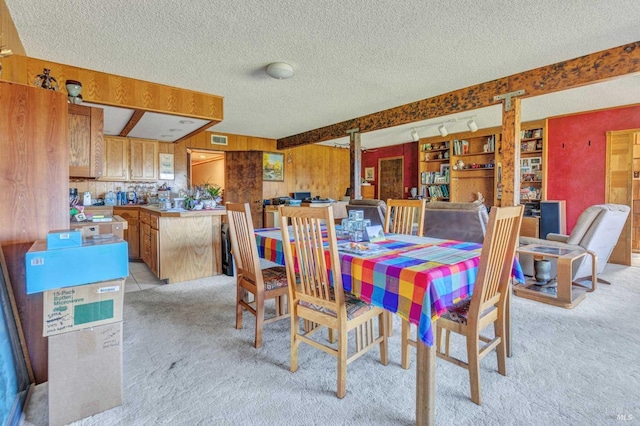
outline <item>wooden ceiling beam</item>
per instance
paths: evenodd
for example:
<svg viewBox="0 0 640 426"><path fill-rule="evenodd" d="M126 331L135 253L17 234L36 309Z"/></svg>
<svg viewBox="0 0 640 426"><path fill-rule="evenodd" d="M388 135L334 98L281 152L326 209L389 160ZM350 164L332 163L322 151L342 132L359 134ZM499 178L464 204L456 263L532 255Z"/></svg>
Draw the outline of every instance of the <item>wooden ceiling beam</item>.
<svg viewBox="0 0 640 426"><path fill-rule="evenodd" d="M145 113L146 112L142 110L136 109L131 117L120 133L119 136L124 137L128 136L129 132L133 129L142 118Z"/></svg>
<svg viewBox="0 0 640 426"><path fill-rule="evenodd" d="M277 149L283 149L345 137L348 129L359 128L361 133L368 132L490 106L502 102L493 100L494 96L522 89L526 92L521 98L537 96L596 83L629 74L640 72L640 41L632 43L527 71L454 91L342 122L290 136L277 140Z"/></svg>

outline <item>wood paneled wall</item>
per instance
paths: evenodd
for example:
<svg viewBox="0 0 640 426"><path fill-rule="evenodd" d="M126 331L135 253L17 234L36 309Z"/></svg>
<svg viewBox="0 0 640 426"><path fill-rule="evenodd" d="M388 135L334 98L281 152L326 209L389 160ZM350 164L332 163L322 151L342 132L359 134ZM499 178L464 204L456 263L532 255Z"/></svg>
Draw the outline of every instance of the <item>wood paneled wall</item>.
<svg viewBox="0 0 640 426"><path fill-rule="evenodd" d="M21 55L26 55L25 50L8 9L5 0L0 0L0 47L12 50L14 54Z"/></svg>
<svg viewBox="0 0 640 426"><path fill-rule="evenodd" d="M285 182L263 182L263 198L269 198L285 196L294 191L309 191L314 195L340 200L349 184L349 150L319 145L307 145L282 151L285 155ZM277 152L275 139L264 138L215 132L204 132L177 143L159 143L160 153L174 153L175 180L160 180L155 184L147 182L139 183L144 187L161 186L164 182L175 192L188 187L187 176L187 148L220 151L264 151ZM89 190L94 198L101 197L110 190L125 190L130 186L137 186L136 182L111 182L75 179L69 182L69 187L78 188L79 194ZM228 145L214 145L210 144L211 134L223 135L228 137Z"/></svg>
<svg viewBox="0 0 640 426"><path fill-rule="evenodd" d="M61 86L60 90L65 93L64 83L68 78L82 82L83 87L82 96L85 101L103 105L131 108L198 118L220 122L223 118L223 97L164 85L96 71L19 55L14 55L3 59L3 79L27 85L31 84L37 75L42 73L44 68L48 68Z"/></svg>
<svg viewBox="0 0 640 426"><path fill-rule="evenodd" d="M24 255L36 239L44 239L50 230L69 228L68 197L69 150L67 132L68 114L66 94L0 81L0 176L0 217L2 221L0 227L0 242L3 248L36 381L40 383L47 380L47 339L42 337L42 298L40 294L26 295Z"/></svg>

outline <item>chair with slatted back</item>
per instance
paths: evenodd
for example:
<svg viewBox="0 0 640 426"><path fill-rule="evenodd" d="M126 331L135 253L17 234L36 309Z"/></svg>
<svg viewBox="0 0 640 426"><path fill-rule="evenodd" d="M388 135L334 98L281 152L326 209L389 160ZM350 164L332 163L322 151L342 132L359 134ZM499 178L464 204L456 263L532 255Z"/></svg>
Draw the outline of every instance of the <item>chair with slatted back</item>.
<svg viewBox="0 0 640 426"><path fill-rule="evenodd" d="M472 296L461 301L449 308L436 322L436 334L437 356L469 370L471 398L476 404L481 405L479 365L481 359L496 348L499 374L506 375L506 316L505 311L510 290L512 269L522 218L523 206L491 208L489 221L481 252L477 276ZM451 331L466 336L467 362L452 357L449 352L449 342ZM409 339L408 333L403 329L402 341L403 347L403 368L408 368L408 345L416 347L416 341ZM480 335L481 331L493 323L494 329L494 337L490 338ZM445 344L442 348L442 330L445 330ZM485 344L480 348L480 342Z"/></svg>
<svg viewBox="0 0 640 426"><path fill-rule="evenodd" d="M290 372L295 372L298 368L298 356L300 343L305 343L338 358L337 377L337 396L342 399L346 393L346 369L347 365L368 351L379 345L381 364L388 365L388 349L385 331L384 310L365 303L343 289L342 277L333 214L330 206L318 208L282 206L280 208L282 238L284 242L283 246L287 271L291 319ZM348 355L348 333L354 331L356 341L354 354ZM326 328L329 332L328 341L317 332ZM326 226L327 247L323 245L323 233ZM332 330L337 331L337 344L333 342ZM374 331L376 317L378 321L378 330L377 337ZM285 226L290 222L291 227Z"/></svg>
<svg viewBox="0 0 640 426"><path fill-rule="evenodd" d="M248 311L255 316L255 333L254 348L260 348L262 344L262 335L263 325L275 321L290 317L285 308L285 299L288 295L288 285L285 268L281 266L261 269L249 204L233 203L227 203L226 207L229 224L232 253L235 261L237 280L236 328L241 330L243 309ZM275 300L275 316L265 320L265 301L271 299ZM253 301L248 301L248 292L253 296Z"/></svg>
<svg viewBox="0 0 640 426"><path fill-rule="evenodd" d="M390 233L423 236L425 209L426 199L411 200L397 199L388 199L384 223L384 233ZM388 336L393 336L393 315L388 312ZM403 327L405 321L403 319Z"/></svg>
<svg viewBox="0 0 640 426"><path fill-rule="evenodd" d="M424 227L425 203L424 199L415 200L395 199L388 199L384 225L384 233L391 233L422 236Z"/></svg>

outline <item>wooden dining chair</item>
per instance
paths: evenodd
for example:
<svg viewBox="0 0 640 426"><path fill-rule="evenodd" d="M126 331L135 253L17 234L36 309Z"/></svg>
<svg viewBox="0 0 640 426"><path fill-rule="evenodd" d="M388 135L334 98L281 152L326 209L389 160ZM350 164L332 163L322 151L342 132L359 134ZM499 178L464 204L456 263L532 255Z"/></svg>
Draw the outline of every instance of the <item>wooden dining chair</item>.
<svg viewBox="0 0 640 426"><path fill-rule="evenodd" d="M255 333L254 348L260 348L262 344L262 335L263 325L275 321L289 317L285 307L285 299L288 295L288 282L286 276L286 268L279 266L262 269L259 258L249 204L233 203L227 203L226 207L229 224L232 252L236 268L237 281L236 320L236 329L242 329L242 321L243 309L248 311L255 316ZM265 320L265 300L275 299L275 316ZM253 296L253 301L248 300L248 292Z"/></svg>
<svg viewBox="0 0 640 426"><path fill-rule="evenodd" d="M481 359L496 348L499 374L506 375L506 309L510 290L512 269L523 213L523 206L492 208L481 252L477 276L472 296L461 301L449 308L436 322L436 356L469 370L471 398L476 404L481 405L479 365ZM467 349L467 363L449 355L449 342L451 331L465 336ZM409 329L402 328L402 368L409 368L409 346L416 346L416 340L409 340ZM489 339L479 333L492 323L494 327L494 337ZM445 344L443 349L441 342L443 329L445 333ZM484 343L481 348L480 341Z"/></svg>
<svg viewBox="0 0 640 426"><path fill-rule="evenodd" d="M424 227L425 203L425 199L414 200L396 199L388 199L384 225L384 233L391 233L422 236Z"/></svg>
<svg viewBox="0 0 640 426"><path fill-rule="evenodd" d="M397 199L388 199L384 223L384 233L390 233L423 236L425 209L426 199L411 200ZM393 314L387 313L388 323L387 334L390 338L393 334ZM405 321L403 318L403 327Z"/></svg>
<svg viewBox="0 0 640 426"><path fill-rule="evenodd" d="M336 357L338 361L337 372L337 396L342 399L346 393L346 366L374 347L379 346L381 364L388 365L388 351L384 317L384 309L372 306L343 290L342 276L333 215L331 207L314 208L306 207L285 207L279 207L282 223L281 227L283 242L291 241L291 244L283 244L288 281L291 322L290 371L295 372L298 368L298 356L300 343L305 343ZM349 356L348 351L348 333L353 330L355 335L355 352ZM325 328L330 332L327 341L316 333ZM326 227L328 246L323 246L323 231ZM374 321L378 317L378 332L376 337L374 331ZM333 342L333 330L337 331L337 344ZM288 220L292 225L287 227Z"/></svg>

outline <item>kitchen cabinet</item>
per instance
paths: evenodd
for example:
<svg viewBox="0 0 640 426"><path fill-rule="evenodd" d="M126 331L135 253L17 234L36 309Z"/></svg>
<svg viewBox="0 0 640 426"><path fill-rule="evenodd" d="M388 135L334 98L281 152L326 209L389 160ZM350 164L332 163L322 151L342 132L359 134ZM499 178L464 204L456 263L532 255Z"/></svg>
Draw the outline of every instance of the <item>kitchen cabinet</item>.
<svg viewBox="0 0 640 426"><path fill-rule="evenodd" d="M102 176L104 142L103 137L103 124L104 120L102 108L93 108L85 106L73 104L68 104L68 126L69 148L69 175L72 177L85 177L98 178Z"/></svg>
<svg viewBox="0 0 640 426"><path fill-rule="evenodd" d="M158 152L159 148L157 140L129 139L130 153L130 170L129 179L135 181L156 181L158 178Z"/></svg>
<svg viewBox="0 0 640 426"><path fill-rule="evenodd" d="M157 277L161 278L160 274L159 251L159 217L151 215L147 212L141 211L139 216L140 218L140 255L142 260Z"/></svg>
<svg viewBox="0 0 640 426"><path fill-rule="evenodd" d="M104 153L103 172L101 180L118 181L125 181L129 179L128 170L128 150L129 144L127 138L119 137L104 137Z"/></svg>
<svg viewBox="0 0 640 426"><path fill-rule="evenodd" d="M125 230L124 234L124 238L128 243L128 252L130 260L136 260L140 259L140 244L139 211L137 207L132 207L122 208L114 207L114 215L118 215L127 221L128 225L128 229Z"/></svg>

